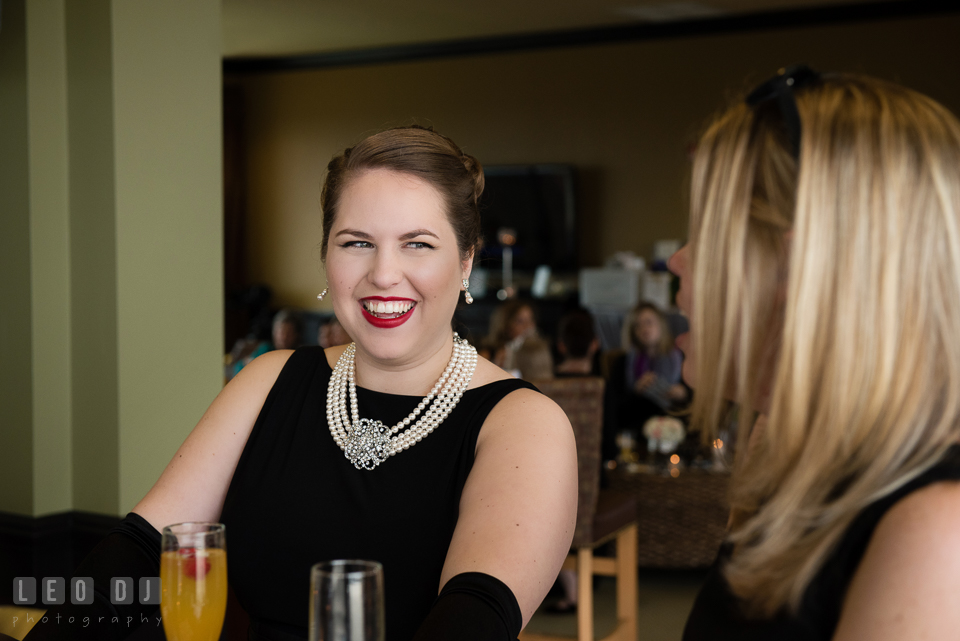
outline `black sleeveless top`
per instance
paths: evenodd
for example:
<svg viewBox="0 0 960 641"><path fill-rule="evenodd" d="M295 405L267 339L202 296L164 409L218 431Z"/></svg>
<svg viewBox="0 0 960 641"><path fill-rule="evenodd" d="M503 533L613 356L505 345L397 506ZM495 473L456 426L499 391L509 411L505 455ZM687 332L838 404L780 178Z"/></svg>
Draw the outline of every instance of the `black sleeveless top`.
<svg viewBox="0 0 960 641"><path fill-rule="evenodd" d="M928 485L941 481L960 480L960 446L953 446L937 465L904 486L870 505L857 516L806 591L796 616L783 612L772 619L748 620L742 616L739 602L730 590L720 571L720 566L729 557L730 549L725 545L697 597L686 625L683 641L769 641L829 641L833 636L839 620L846 591L864 555L874 530L887 511L902 498Z"/></svg>
<svg viewBox="0 0 960 641"><path fill-rule="evenodd" d="M334 559L369 559L383 563L387 640L394 641L411 639L437 596L441 571L457 520L461 493L473 463L478 434L489 412L504 396L518 389L535 387L517 379L498 381L466 391L447 419L428 437L369 471L356 469L332 439L326 420L326 390L332 371L321 348L307 346L292 353L265 401L239 460L224 503L221 519L227 529L229 580L259 639L305 638L307 634L310 569L317 562ZM413 410L422 397L398 396L357 388L360 416L395 425Z"/></svg>

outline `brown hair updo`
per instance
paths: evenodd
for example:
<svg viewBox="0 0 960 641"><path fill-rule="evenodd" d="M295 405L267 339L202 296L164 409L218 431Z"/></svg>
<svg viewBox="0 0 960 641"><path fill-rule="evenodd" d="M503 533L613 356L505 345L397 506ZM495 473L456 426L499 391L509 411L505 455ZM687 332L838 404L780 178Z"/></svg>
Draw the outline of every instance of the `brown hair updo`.
<svg viewBox="0 0 960 641"><path fill-rule="evenodd" d="M484 187L484 177L481 164L473 157L465 153L449 138L424 127L414 125L390 129L370 136L334 157L327 166L327 173L321 193L321 207L323 215L321 258L326 259L329 234L335 220L342 193L353 175L372 169L387 169L408 174L420 178L434 187L444 200L447 217L454 230L461 260L480 249L481 235L478 201Z"/></svg>

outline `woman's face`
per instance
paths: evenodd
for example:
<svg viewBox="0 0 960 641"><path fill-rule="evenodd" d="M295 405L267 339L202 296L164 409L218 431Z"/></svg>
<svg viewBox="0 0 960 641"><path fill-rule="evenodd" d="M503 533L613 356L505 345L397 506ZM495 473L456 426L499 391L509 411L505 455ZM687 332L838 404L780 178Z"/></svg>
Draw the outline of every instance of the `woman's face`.
<svg viewBox="0 0 960 641"><path fill-rule="evenodd" d="M469 276L470 262L461 262L454 231L447 218L442 197L432 185L414 176L385 169L374 169L352 178L342 193L337 216L329 235L326 271L336 317L361 351L375 360L398 365L419 361L438 351L451 337L450 322L458 300L462 279Z"/></svg>
<svg viewBox="0 0 960 641"><path fill-rule="evenodd" d="M634 328L635 335L640 344L649 349L657 346L661 339L662 331L660 318L655 312L649 309L643 309L638 316Z"/></svg>
<svg viewBox="0 0 960 641"><path fill-rule="evenodd" d="M524 306L518 310L511 320L508 326L507 331L510 339L514 339L522 335L526 335L532 332L535 328L535 321L531 308Z"/></svg>
<svg viewBox="0 0 960 641"><path fill-rule="evenodd" d="M685 244L668 261L668 269L680 279L680 286L676 296L676 303L679 309L688 319L692 319L692 307L693 299L691 266L689 259L689 245ZM683 368L682 372L684 380L691 388L695 388L696 374L695 350L691 338L691 334L687 332L679 335L676 339L675 344L684 354Z"/></svg>

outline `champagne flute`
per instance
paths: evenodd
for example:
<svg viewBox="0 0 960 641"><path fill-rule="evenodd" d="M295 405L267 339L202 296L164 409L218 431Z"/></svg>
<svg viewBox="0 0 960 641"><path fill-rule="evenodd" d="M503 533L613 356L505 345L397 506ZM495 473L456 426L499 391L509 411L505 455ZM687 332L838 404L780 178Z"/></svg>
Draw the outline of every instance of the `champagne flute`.
<svg viewBox="0 0 960 641"><path fill-rule="evenodd" d="M163 528L160 578L162 587L161 612L164 630L168 641L218 641L224 621L227 597L227 571L224 524L193 522L170 525Z"/></svg>
<svg viewBox="0 0 960 641"><path fill-rule="evenodd" d="M308 641L385 641L385 632L383 594L383 573L381 564L373 561L355 560L335 560L315 564L311 571L311 593Z"/></svg>

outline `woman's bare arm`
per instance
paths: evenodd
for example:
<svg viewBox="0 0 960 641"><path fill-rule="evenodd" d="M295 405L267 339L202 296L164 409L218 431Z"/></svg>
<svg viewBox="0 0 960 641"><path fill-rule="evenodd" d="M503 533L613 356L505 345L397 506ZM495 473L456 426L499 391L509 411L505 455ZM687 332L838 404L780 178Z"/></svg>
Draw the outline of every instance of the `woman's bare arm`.
<svg viewBox="0 0 960 641"><path fill-rule="evenodd" d="M248 365L220 392L191 433L180 447L154 486L132 510L149 522L158 530L169 524L190 521L215 521L219 519L225 496L241 453L267 395L292 351L280 350L262 355Z"/></svg>
<svg viewBox="0 0 960 641"><path fill-rule="evenodd" d="M482 572L500 579L512 590L519 603L525 626L553 583L570 548L576 520L578 492L577 457L575 440L567 417L555 403L537 392L523 389L507 395L488 416L478 438L475 462L462 494L458 521L441 576L441 588L451 577L464 572Z"/></svg>

